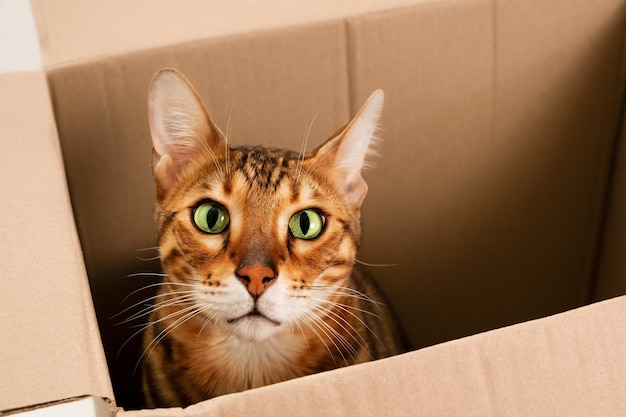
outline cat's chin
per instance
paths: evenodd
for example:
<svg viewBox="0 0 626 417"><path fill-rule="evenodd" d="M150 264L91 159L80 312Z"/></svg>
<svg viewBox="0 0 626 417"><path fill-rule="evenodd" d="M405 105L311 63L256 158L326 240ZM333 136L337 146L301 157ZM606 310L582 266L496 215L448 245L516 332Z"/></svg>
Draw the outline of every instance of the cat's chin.
<svg viewBox="0 0 626 417"><path fill-rule="evenodd" d="M280 326L280 323L255 310L254 311L233 319L229 319L227 323L232 324L247 320L264 320L268 321L276 326Z"/></svg>
<svg viewBox="0 0 626 417"><path fill-rule="evenodd" d="M253 341L263 341L281 332L283 327L280 323L264 315L257 312L253 312L237 318L228 320L229 329L236 335L242 338Z"/></svg>

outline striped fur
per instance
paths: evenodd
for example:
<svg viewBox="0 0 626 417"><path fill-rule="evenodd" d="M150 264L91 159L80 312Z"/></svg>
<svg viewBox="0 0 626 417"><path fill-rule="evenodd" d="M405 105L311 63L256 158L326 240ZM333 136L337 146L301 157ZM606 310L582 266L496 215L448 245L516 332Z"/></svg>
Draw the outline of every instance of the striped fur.
<svg viewBox="0 0 626 417"><path fill-rule="evenodd" d="M158 73L151 87L150 106L157 199L155 214L161 261L165 277L154 302L144 337L143 386L148 407L186 406L209 398L400 353L405 347L397 323L374 282L354 266L360 234L360 207L367 188L360 174L382 105L382 93L370 100L348 126L311 154L259 147L229 148L219 129L212 123L195 91L181 75L171 69ZM219 203L231 217L227 229L217 234L206 234L193 224L193 209L204 200ZM297 239L288 226L293 214L312 207L325 218L322 234L311 240ZM242 272L246 266L269 275L250 284L254 274Z"/></svg>

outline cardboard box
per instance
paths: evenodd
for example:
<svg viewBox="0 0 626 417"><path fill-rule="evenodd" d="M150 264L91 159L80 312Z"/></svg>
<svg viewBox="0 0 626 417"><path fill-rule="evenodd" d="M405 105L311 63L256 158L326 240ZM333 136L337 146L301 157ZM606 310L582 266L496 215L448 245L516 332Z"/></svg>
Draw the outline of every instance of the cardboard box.
<svg viewBox="0 0 626 417"><path fill-rule="evenodd" d="M0 148L4 161L0 164L2 213L0 224L0 247L2 251L2 290L0 296L1 361L0 410L4 410L94 393L112 399L112 391L89 290L89 286L70 205L59 144L45 78L43 73L5 74L0 77L1 101Z"/></svg>
<svg viewBox="0 0 626 417"><path fill-rule="evenodd" d="M0 165L3 216L0 220L0 244L5 255L1 290L0 411L86 395L113 400L110 413L129 416L226 415L539 415L618 416L626 411L626 331L626 297L578 308L626 292L626 264L621 253L626 244L625 154L622 142L626 0L569 1L565 0L402 0L291 2L282 0L264 4L243 0L228 2L33 1L46 71L0 76L0 144L6 161ZM133 369L139 356L134 331L114 316L145 295L145 291L126 297L155 280L134 274L159 270L149 248L155 246L152 222L153 193L146 105L147 87L154 72L161 67L177 67L195 84L219 126L231 122L232 142L299 148L302 134L317 113L309 144L318 144L341 126L375 87L385 89L384 142L376 168L366 175L370 188L363 212L364 239L359 259L371 264L395 264L369 268L393 302L416 351L405 355L210 400L184 410L123 411L137 406Z"/></svg>

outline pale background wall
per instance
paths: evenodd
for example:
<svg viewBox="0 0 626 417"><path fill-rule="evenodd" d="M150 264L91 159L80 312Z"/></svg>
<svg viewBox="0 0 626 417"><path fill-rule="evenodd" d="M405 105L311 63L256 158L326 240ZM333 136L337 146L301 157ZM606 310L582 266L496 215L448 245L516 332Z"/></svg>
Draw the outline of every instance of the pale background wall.
<svg viewBox="0 0 626 417"><path fill-rule="evenodd" d="M37 70L42 68L37 32L33 18L29 0L0 0L0 73L4 73Z"/></svg>

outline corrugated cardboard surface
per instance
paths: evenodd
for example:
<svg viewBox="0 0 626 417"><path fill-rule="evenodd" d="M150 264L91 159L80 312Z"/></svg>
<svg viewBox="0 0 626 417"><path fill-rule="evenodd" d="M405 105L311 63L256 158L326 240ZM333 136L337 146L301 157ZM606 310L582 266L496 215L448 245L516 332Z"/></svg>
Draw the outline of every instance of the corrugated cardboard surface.
<svg viewBox="0 0 626 417"><path fill-rule="evenodd" d="M230 4L145 2L90 3L72 0L59 4L37 0L33 2L38 21L73 206L105 344L120 402L126 406L132 399L127 385L137 378L131 372L140 354L132 343L116 353L134 330L114 324L125 317L110 319L134 300L121 301L133 290L154 281L125 275L156 270L157 265L134 258L154 256L154 251L136 251L154 245L151 215L153 200L146 108L147 87L153 73L160 67L176 66L193 81L219 125L232 133L232 142L299 148L302 136L317 113L308 148L312 148L343 124L371 91L382 87L386 93L382 153L376 168L366 175L371 189L364 205L364 239L360 259L368 263L400 265L370 268L391 298L416 348L568 309L590 302L595 284L600 289L609 273L596 274L603 237L611 239L613 259L620 259L619 234L605 233L604 220L619 221L619 197L611 198L611 215L605 216L609 188L620 190L611 177L614 156L624 83L623 49L626 15L624 0L498 0L402 1L402 5L352 1L322 2L312 10L303 3L277 9L240 2ZM612 274L612 295L625 278L618 272ZM516 378L493 380L509 387L524 382Z"/></svg>
<svg viewBox="0 0 626 417"><path fill-rule="evenodd" d="M420 346L572 308L588 302L596 277L595 268L610 165L619 122L623 79L622 53L625 17L624 1L573 2L560 0L536 1L496 1L467 0L438 2L355 18L350 20L352 103L360 102L374 86L385 89L384 140L377 168L368 177L370 190L364 209L364 240L361 259L375 263L399 263L398 267L372 269L400 311L415 343Z"/></svg>
<svg viewBox="0 0 626 417"><path fill-rule="evenodd" d="M626 391L624 385L626 370L624 351L626 344L626 296L613 300L537 321L498 330L381 361L313 376L238 394L221 397L182 410L178 409L120 413L123 417L228 416L358 416L534 417L538 416L567 417L600 417L623 416L626 411Z"/></svg>
<svg viewBox="0 0 626 417"><path fill-rule="evenodd" d="M40 72L0 76L0 152L2 156L0 198L0 251L2 255L0 302L0 410L18 407L86 394L92 394L112 398L112 392L89 292L85 271L67 192L60 151L44 74Z"/></svg>
<svg viewBox="0 0 626 417"><path fill-rule="evenodd" d="M45 403L18 409L6 411L7 414L15 417L112 417L116 412L109 401L100 397L92 396L84 396L82 397L65 399L50 403ZM4 415L5 411L0 411L0 414Z"/></svg>
<svg viewBox="0 0 626 417"><path fill-rule="evenodd" d="M158 46L171 46L200 39L216 38L323 22L374 11L433 1L429 0L318 0L314 2L286 0L274 0L270 2L260 2L253 0L189 0L182 2L163 0L137 0L130 2L122 0L93 1L85 0L64 0L60 2L51 2L44 0L31 0L41 39L44 64L49 67L63 65L148 49Z"/></svg>

